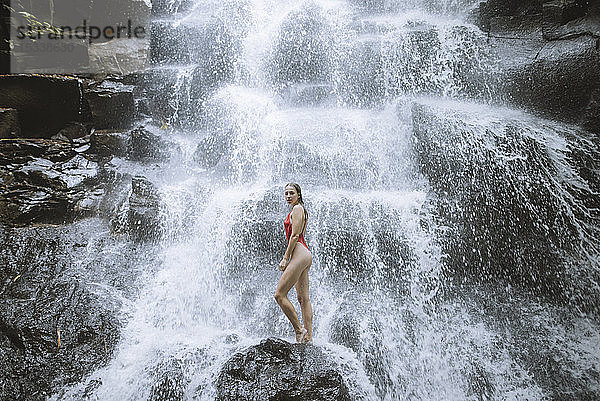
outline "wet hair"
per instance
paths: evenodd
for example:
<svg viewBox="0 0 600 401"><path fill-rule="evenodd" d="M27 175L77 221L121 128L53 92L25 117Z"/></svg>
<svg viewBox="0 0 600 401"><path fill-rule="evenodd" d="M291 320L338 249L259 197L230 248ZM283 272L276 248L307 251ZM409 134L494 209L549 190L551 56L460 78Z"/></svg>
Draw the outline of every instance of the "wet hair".
<svg viewBox="0 0 600 401"><path fill-rule="evenodd" d="M308 213L304 204L301 191L299 184L290 182L291 183L286 184L284 188L284 189L289 186L290 186L294 187L298 194L298 203L300 203L303 207L304 212L305 216L305 225L306 227L308 217ZM301 230L304 231L304 230L305 229Z"/></svg>

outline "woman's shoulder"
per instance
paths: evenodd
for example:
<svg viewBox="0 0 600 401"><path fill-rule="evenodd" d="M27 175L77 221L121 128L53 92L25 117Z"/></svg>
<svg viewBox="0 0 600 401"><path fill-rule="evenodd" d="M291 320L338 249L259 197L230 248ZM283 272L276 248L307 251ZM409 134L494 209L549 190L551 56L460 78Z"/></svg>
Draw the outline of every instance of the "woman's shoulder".
<svg viewBox="0 0 600 401"><path fill-rule="evenodd" d="M304 218L305 214L305 211L302 205L301 204L297 204L295 205L294 205L290 214L298 218Z"/></svg>

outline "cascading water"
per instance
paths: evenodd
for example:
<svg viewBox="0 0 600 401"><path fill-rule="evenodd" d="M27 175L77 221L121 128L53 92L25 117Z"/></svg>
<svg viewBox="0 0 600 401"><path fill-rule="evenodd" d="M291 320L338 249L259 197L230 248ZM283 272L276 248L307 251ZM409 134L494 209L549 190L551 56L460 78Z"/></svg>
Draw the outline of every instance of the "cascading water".
<svg viewBox="0 0 600 401"><path fill-rule="evenodd" d="M575 320L576 329L589 334L583 343L576 340L570 327L556 325L557 318L526 297L511 291L510 300L493 300L504 290L491 287L461 294L449 300L442 298L448 278L444 276L439 238L446 229L435 218L428 198L429 182L419 174L411 149L412 122L409 96L424 95L489 98L493 55L486 52L479 30L461 21L474 2L382 2L231 0L197 1L186 12L177 12L184 4L172 3L172 16L156 22L155 64L148 87L155 120L171 126L160 133L175 144L170 162L151 174L165 205L162 221L164 235L160 247L164 261L128 313L130 317L114 359L83 382L54 397L61 400L174 400L187 399L212 400L216 397L215 381L221 367L235 352L272 335L292 340L292 328L272 297L279 277L277 265L285 246L283 185L290 181L300 182L310 215L307 236L314 258L310 276L315 346L321 347L338 363L354 399L385 400L504 400L541 399L548 394L520 356L526 352L523 328L534 321L540 338L551 330L552 352L565 340L573 350L556 354L572 366L598 368L600 360L590 349L598 342L598 330L585 320ZM505 322L507 305L518 305L524 323L516 328ZM517 346L509 345L504 333L509 329L519 331ZM576 366L575 359L583 354L585 361ZM497 313L490 319L483 311Z"/></svg>

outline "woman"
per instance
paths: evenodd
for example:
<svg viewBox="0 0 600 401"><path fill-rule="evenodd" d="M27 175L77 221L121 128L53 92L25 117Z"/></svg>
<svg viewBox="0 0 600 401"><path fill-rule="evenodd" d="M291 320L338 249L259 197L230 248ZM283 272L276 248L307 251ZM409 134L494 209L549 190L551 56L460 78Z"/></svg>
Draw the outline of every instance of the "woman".
<svg viewBox="0 0 600 401"><path fill-rule="evenodd" d="M304 207L300 186L294 183L286 184L284 195L287 202L291 205L291 210L284 222L284 228L286 233L288 244L279 268L283 273L279 281L275 294L275 299L291 323L296 334L296 341L304 343L312 342L312 307L309 297L309 269L312 263L312 257L304 238L308 215ZM294 307L287 297L288 292L294 284L301 308L304 328L301 324Z"/></svg>

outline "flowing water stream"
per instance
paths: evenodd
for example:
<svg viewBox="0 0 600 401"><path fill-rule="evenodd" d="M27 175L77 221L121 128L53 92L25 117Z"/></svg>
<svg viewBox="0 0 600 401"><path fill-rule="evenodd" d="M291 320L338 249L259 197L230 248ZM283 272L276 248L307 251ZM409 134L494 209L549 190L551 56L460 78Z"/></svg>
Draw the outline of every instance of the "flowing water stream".
<svg viewBox="0 0 600 401"><path fill-rule="evenodd" d="M173 1L171 15L157 18L155 34L169 39L157 45L149 85L155 120L168 123L168 130L154 130L173 143L170 162L142 173L158 186L164 206L161 218L164 235L157 247L164 262L147 281L135 302L124 306L128 320L113 360L83 382L54 397L63 400L163 400L174 399L214 400L215 380L224 362L235 352L272 335L292 341L292 328L272 297L279 275L277 264L285 246L283 186L289 181L300 182L309 214L307 241L315 257L310 274L310 293L314 311L314 342L336 361L356 400L542 400L549 393L521 356L527 352L528 333L537 338L530 347L548 339L547 355L558 355L572 372L600 368L597 327L584 318L568 317L522 293L489 285L443 298L449 279L444 272L439 238L444 229L432 211L430 182L420 174L411 145L413 100L425 94L434 105L439 97L453 98L457 105L465 98L490 99L493 82L493 59L480 30L464 21L476 1L383 1L196 0L190 8ZM140 167L123 162L123 170L139 171ZM508 321L518 312L522 323L514 325ZM293 289L288 296L299 310Z"/></svg>

